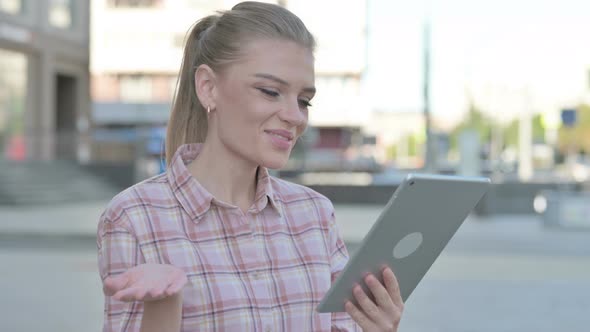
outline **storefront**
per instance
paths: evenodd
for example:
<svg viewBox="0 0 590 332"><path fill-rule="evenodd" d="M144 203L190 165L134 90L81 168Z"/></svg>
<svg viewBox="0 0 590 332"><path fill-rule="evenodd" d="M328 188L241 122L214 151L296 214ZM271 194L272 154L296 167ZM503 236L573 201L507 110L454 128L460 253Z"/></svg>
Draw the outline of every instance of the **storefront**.
<svg viewBox="0 0 590 332"><path fill-rule="evenodd" d="M14 161L63 159L81 161L90 158L86 152L90 116L89 73L88 2L67 0L1 0L0 5L0 159Z"/></svg>

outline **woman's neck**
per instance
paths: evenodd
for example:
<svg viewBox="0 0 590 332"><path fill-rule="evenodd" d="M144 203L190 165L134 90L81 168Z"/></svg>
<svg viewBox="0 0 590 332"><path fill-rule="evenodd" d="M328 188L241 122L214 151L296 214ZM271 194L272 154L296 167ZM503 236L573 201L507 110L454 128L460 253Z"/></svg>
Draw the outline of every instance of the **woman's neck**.
<svg viewBox="0 0 590 332"><path fill-rule="evenodd" d="M203 187L219 200L232 205L239 207L242 211L246 212L254 202L256 190L257 165L254 165L240 158L223 146L214 146L211 144L203 143L202 149L196 159L187 166L188 170L199 182Z"/></svg>

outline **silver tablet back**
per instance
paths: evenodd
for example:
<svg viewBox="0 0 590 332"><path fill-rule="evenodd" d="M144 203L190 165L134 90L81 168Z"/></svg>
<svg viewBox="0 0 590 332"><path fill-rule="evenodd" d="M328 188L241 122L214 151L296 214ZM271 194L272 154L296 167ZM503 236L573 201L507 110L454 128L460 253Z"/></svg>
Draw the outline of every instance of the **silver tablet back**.
<svg viewBox="0 0 590 332"><path fill-rule="evenodd" d="M367 294L371 294L362 279L366 272L371 272L382 282L381 268L385 265L391 267L398 280L403 301L407 299L468 215L488 189L490 182L488 178L417 174L409 174L395 192L378 219L364 239L359 249L352 257L317 308L318 312L344 312L344 303L348 298L356 304L352 295L352 288L355 283L359 283Z"/></svg>

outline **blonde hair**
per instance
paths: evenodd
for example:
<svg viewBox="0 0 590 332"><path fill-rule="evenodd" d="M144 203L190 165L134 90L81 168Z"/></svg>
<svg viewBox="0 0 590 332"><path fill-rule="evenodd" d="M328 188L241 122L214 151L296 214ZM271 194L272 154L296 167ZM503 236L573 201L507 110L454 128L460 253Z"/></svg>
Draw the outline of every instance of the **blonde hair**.
<svg viewBox="0 0 590 332"><path fill-rule="evenodd" d="M313 52L315 48L315 39L296 15L284 8L273 4L247 1L235 5L231 10L221 12L202 18L193 25L187 34L185 41L184 51L166 134L166 161L169 166L172 158L179 147L187 143L203 143L207 134L207 111L199 101L196 94L194 79L195 70L202 64L206 64L218 73L223 67L239 57L241 44L256 38L281 39L295 42L309 49Z"/></svg>

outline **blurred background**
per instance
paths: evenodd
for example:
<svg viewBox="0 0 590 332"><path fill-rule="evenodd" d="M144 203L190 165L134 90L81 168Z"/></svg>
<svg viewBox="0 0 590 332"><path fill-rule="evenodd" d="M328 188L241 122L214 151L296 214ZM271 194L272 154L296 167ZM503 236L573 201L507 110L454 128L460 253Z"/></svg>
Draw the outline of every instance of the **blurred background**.
<svg viewBox="0 0 590 332"><path fill-rule="evenodd" d="M445 1L353 0L286 0L272 1L295 12L317 38L316 65L317 95L309 112L310 124L285 169L273 171L276 176L308 186L328 196L336 206L338 225L352 253L356 248L403 177L412 172L489 176L494 183L408 301L402 331L586 331L590 323L590 78L590 46L586 40L590 27L590 2L582 0L449 0ZM137 182L165 171L164 137L187 29L198 19L217 10L230 9L238 0L0 0L0 260L3 272L0 281L0 331L99 331L102 323L102 293L96 265L95 231L100 213L115 194Z"/></svg>

